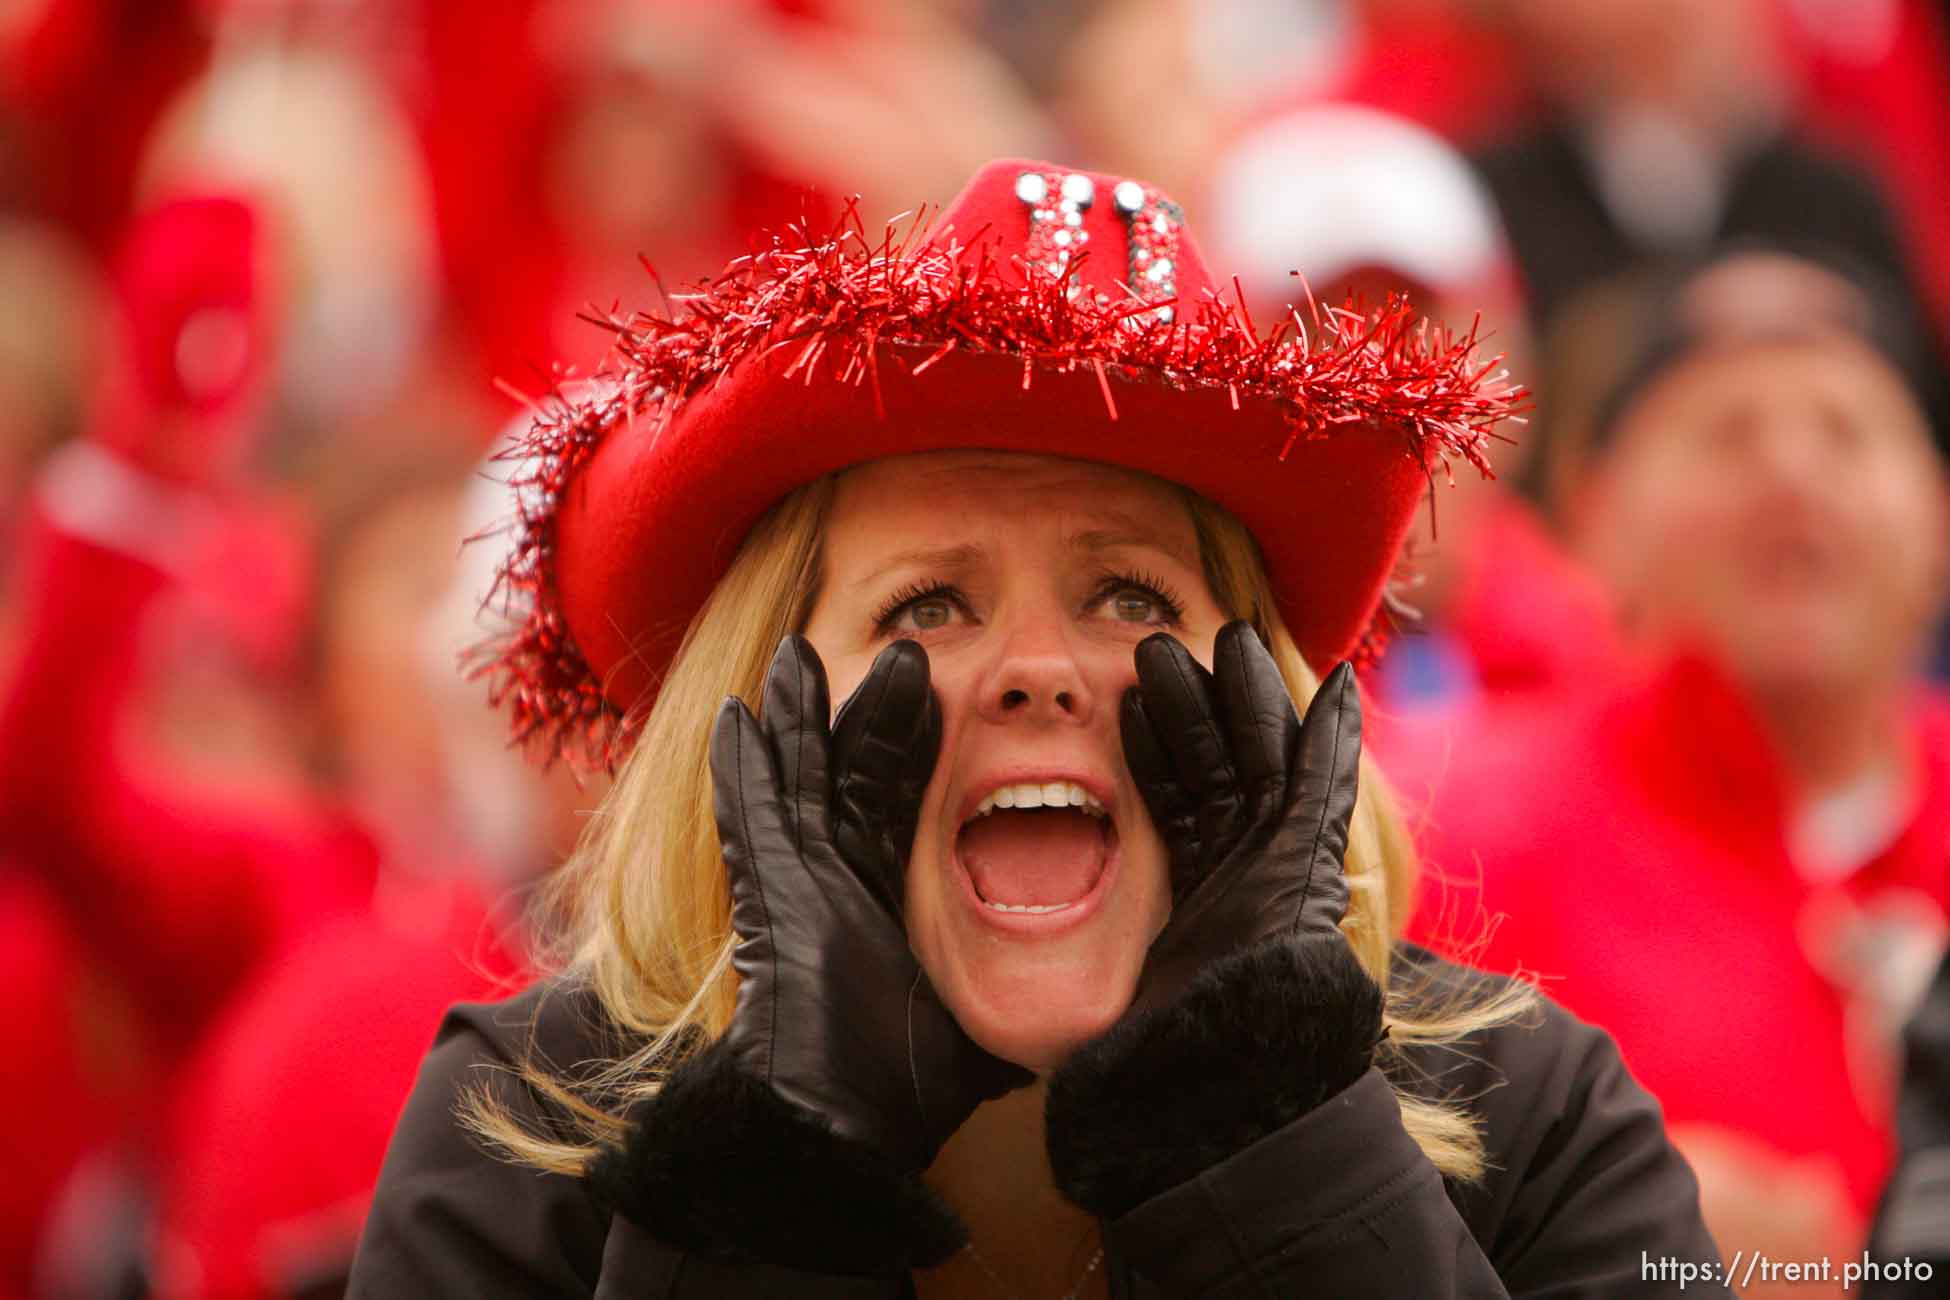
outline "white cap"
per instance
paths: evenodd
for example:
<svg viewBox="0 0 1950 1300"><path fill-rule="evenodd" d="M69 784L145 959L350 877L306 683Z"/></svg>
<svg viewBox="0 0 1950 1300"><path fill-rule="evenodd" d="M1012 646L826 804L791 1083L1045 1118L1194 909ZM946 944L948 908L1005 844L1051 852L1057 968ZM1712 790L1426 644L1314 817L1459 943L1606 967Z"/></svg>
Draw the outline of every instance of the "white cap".
<svg viewBox="0 0 1950 1300"><path fill-rule="evenodd" d="M1234 270L1255 293L1298 299L1302 292L1290 273L1298 270L1317 290L1358 268L1385 268L1437 293L1477 292L1505 277L1508 261L1502 227L1489 193L1461 155L1439 136L1409 121L1370 108L1339 104L1306 107L1274 117L1240 139L1216 165L1211 192L1213 265Z"/></svg>

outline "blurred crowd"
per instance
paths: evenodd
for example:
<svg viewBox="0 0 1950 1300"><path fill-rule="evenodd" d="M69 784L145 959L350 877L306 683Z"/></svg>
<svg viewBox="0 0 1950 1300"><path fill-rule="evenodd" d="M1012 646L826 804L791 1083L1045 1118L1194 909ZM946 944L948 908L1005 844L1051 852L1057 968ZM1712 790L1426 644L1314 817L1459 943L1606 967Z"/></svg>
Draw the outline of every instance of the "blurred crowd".
<svg viewBox="0 0 1950 1300"><path fill-rule="evenodd" d="M1392 645L1367 678L1375 749L1414 818L1427 866L1414 938L1496 969L1521 971L1616 1036L1698 1173L1721 1246L1794 1258L1950 1251L1950 1219L1907 1202L1950 1122L1916 1080L1950 1077L1941 960L1950 924L1950 701L1940 685L1950 595L1950 15L1937 0L55 0L51 0L0 4L0 1108L0 1297L312 1297L338 1294L391 1125L443 1007L521 986L523 891L559 859L602 794L602 777L525 764L461 664L507 613L491 592L510 467L493 458L534 397L599 369L609 317L716 271L762 228L828 229L852 195L869 223L946 199L987 158L1026 155L1149 180L1179 198L1258 319L1404 290L1438 324L1480 331L1536 399L1487 481L1440 483L1390 602Z"/></svg>

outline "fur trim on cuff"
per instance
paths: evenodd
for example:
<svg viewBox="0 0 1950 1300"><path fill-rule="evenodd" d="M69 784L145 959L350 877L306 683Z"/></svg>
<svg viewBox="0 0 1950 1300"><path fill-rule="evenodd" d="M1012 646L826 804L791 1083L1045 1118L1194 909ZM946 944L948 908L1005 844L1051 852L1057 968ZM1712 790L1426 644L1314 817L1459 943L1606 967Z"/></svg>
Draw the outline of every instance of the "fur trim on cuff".
<svg viewBox="0 0 1950 1300"><path fill-rule="evenodd" d="M596 1197L674 1247L728 1262L756 1261L823 1274L892 1277L942 1262L966 1243L967 1230L953 1210L914 1175L903 1173L871 1147L840 1136L817 1114L792 1104L734 1065L728 1054L708 1050L674 1070L658 1096L640 1106L625 1144L606 1153L587 1174Z"/></svg>
<svg viewBox="0 0 1950 1300"><path fill-rule="evenodd" d="M1127 1019L1076 1051L1050 1078L1046 1107L1048 1147L1058 1187L1072 1202L1102 1217L1116 1218L1284 1127L1353 1083L1368 1069L1382 1031L1382 995L1343 940L1314 937L1266 941L1207 965L1175 1002Z"/></svg>

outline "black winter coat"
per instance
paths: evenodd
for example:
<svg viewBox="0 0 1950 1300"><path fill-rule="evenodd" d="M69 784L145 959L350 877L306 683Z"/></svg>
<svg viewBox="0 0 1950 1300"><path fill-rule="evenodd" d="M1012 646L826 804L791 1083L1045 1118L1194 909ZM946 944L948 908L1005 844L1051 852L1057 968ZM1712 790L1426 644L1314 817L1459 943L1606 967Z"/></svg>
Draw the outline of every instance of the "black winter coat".
<svg viewBox="0 0 1950 1300"><path fill-rule="evenodd" d="M1883 1196L1867 1257L1879 1266L1861 1289L1867 1300L1950 1298L1950 955L1945 956L1926 998L1905 1029L1905 1061L1898 1106L1899 1161Z"/></svg>
<svg viewBox="0 0 1950 1300"><path fill-rule="evenodd" d="M1404 1300L1678 1295L1687 1268L1686 1296L1729 1295L1705 1270L1717 1270L1718 1252L1700 1220L1696 1179L1667 1139L1658 1104L1629 1076L1610 1037L1545 1001L1540 1015L1445 1048L1409 1047L1405 1061L1374 1069L1327 1103L1103 1227L1110 1292L1123 1300L1175 1297L1369 1297ZM442 1027L394 1137L358 1256L350 1294L357 1299L507 1296L653 1300L787 1296L895 1300L914 1294L908 1280L819 1276L764 1265L720 1263L668 1247L623 1216L608 1217L584 1181L497 1162L458 1127L453 1114L460 1088L486 1082L527 1114L547 1120L548 1106L501 1068L520 1060L537 1007L536 1044L554 1063L569 1064L614 1050L595 1027L588 999L569 993L542 999L538 988L504 1004L457 1006ZM1404 1130L1391 1081L1420 1096L1462 1100L1480 1117L1492 1168L1473 1186L1444 1180ZM1404 945L1395 976L1443 995L1483 978Z"/></svg>

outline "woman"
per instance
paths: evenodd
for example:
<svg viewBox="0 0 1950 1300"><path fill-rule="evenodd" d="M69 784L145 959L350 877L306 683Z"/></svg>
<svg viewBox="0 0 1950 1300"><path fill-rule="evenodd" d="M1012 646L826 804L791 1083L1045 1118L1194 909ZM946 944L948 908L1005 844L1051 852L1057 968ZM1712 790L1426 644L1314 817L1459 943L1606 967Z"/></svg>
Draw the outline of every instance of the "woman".
<svg viewBox="0 0 1950 1300"><path fill-rule="evenodd" d="M354 1295L815 1296L1614 1295L1642 1287L1643 1256L1712 1260L1691 1177L1606 1039L1508 984L1487 984L1391 942L1413 884L1412 859L1373 772L1356 800L1360 708L1349 669L1314 675L1362 646L1386 575L1442 448L1472 459L1510 401L1459 346L1413 333L1398 306L1266 341L1217 297L1172 203L1138 183L1001 161L981 171L928 237L773 246L688 303L682 316L621 322L618 395L541 423L546 465L519 494L525 544L506 576L534 610L495 664L523 735L571 749L627 747L615 791L558 883L564 973L511 1003L453 1012L397 1131L354 1275Z"/></svg>

